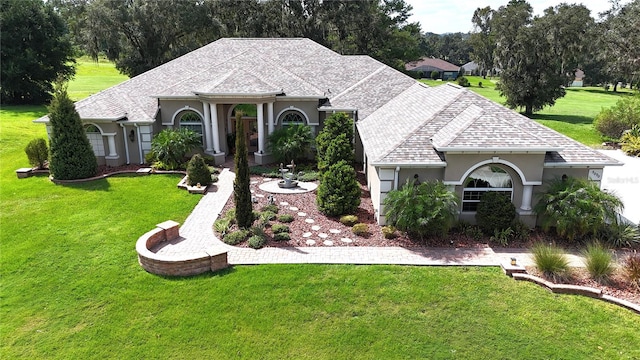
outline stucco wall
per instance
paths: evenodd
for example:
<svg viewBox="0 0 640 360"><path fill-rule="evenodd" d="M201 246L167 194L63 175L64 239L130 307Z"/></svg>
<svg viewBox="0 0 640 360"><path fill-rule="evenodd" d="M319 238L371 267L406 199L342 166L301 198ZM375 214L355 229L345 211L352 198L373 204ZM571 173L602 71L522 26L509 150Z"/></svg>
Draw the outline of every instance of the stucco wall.
<svg viewBox="0 0 640 360"><path fill-rule="evenodd" d="M401 168L399 172L399 176L398 187L402 187L406 183L407 179L414 179L416 174L418 175L417 180L421 182L432 180L442 180L444 175L444 168Z"/></svg>
<svg viewBox="0 0 640 360"><path fill-rule="evenodd" d="M372 204L373 204L374 211L377 211L375 215L377 221L380 221L380 214L381 216L380 207L380 182L376 168L370 165L367 165L367 183L370 191Z"/></svg>
<svg viewBox="0 0 640 360"><path fill-rule="evenodd" d="M521 170L527 181L542 181L544 158L544 154L499 154L495 155L475 154L446 154L447 167L445 171L445 181L460 181L463 175L469 170L477 167L476 164L485 161L491 161L495 156L499 159L513 164Z"/></svg>
<svg viewBox="0 0 640 360"><path fill-rule="evenodd" d="M201 114L204 120L203 104L201 101L193 100L184 100L160 100L161 111L160 116L160 121L163 125L172 124L176 127L180 124L176 123L173 123L173 118L176 113L177 112L186 107L197 112Z"/></svg>

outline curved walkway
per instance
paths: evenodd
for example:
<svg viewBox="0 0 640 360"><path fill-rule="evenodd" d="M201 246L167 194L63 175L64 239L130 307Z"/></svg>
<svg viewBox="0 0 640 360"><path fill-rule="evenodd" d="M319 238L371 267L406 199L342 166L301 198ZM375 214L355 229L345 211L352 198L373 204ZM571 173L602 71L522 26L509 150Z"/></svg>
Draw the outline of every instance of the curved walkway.
<svg viewBox="0 0 640 360"><path fill-rule="evenodd" d="M185 257L190 254L210 250L226 250L229 265L266 264L292 264L296 263L315 264L390 264L415 265L497 266L509 262L512 257L516 258L519 265L526 266L533 264L530 253L523 249L507 249L495 250L489 247L477 249L447 248L429 248L419 247L413 248L391 247L294 247L253 249L236 247L225 244L216 237L211 224L216 220L233 191L234 173L225 168L219 176L219 181L209 189L180 228L180 240L170 244L166 244L156 252L162 255ZM581 256L569 255L571 266L580 267L584 266Z"/></svg>

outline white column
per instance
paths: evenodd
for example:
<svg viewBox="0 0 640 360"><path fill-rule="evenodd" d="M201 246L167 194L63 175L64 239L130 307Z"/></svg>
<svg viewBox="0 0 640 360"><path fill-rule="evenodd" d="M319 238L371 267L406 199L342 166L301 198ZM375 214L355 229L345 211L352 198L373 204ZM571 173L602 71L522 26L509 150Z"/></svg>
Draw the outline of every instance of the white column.
<svg viewBox="0 0 640 360"><path fill-rule="evenodd" d="M533 208L531 206L532 200L533 186L531 185L524 185L523 187L522 202L520 209L524 211L529 211Z"/></svg>
<svg viewBox="0 0 640 360"><path fill-rule="evenodd" d="M269 102L268 104L267 102L267 108L268 128L268 134L270 135L273 133L274 129L274 104L273 102Z"/></svg>
<svg viewBox="0 0 640 360"><path fill-rule="evenodd" d="M213 151L212 144L212 137L213 139L211 128L210 109L209 104L205 102L203 102L204 116L204 134L206 143L206 147L205 152L209 153Z"/></svg>
<svg viewBox="0 0 640 360"><path fill-rule="evenodd" d="M115 133L113 134L107 134L108 145L109 149L109 153L108 157L111 158L118 158L118 155L116 149L115 137Z"/></svg>
<svg viewBox="0 0 640 360"><path fill-rule="evenodd" d="M264 151L264 142L265 138L264 129L264 103L258 103L257 106L257 116L258 138L258 153L263 153Z"/></svg>
<svg viewBox="0 0 640 360"><path fill-rule="evenodd" d="M211 125L213 144L213 150L215 154L220 152L219 129L218 119L217 104L211 103L210 106Z"/></svg>

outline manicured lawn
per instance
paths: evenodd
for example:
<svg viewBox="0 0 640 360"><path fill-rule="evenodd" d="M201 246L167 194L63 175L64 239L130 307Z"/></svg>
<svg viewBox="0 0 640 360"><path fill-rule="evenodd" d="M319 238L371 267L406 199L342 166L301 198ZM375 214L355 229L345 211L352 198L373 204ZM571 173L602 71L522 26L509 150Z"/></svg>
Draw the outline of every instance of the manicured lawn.
<svg viewBox="0 0 640 360"><path fill-rule="evenodd" d="M135 240L158 223L171 218L182 223L200 198L175 188L179 176L124 176L75 185L54 185L44 176L17 180L14 169L28 165L23 150L30 139L46 136L44 127L30 122L46 112L45 107L3 107L0 113L0 359L168 358L323 359L397 358L464 359L508 358L572 358L630 359L640 357L640 316L606 303L582 297L554 295L534 285L512 281L495 268L297 265L239 266L219 273L179 279L158 277L147 273L136 263Z"/></svg>
<svg viewBox="0 0 640 360"><path fill-rule="evenodd" d="M567 88L566 96L556 101L555 105L544 109L534 114L532 118L540 123L568 136L589 146L598 147L602 142L602 138L593 126L593 119L602 109L613 106L621 96L626 96L632 92L627 89L621 89L616 93L597 87L585 87L583 88ZM471 85L470 90L504 105L505 100L494 87L498 79L485 79L475 76L468 76ZM421 81L431 86L438 86L444 82L422 79ZM482 82L483 86L479 87L478 82Z"/></svg>
<svg viewBox="0 0 640 360"><path fill-rule="evenodd" d="M102 58L97 62L87 57L83 57L77 60L76 78L69 84L68 92L71 99L76 101L96 93L106 88L124 81L128 79L128 77L119 73L114 64Z"/></svg>

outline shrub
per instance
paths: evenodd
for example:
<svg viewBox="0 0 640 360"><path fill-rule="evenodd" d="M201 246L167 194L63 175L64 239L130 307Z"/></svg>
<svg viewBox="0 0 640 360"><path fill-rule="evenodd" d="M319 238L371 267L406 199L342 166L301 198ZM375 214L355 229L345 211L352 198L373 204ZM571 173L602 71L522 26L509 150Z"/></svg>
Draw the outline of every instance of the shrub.
<svg viewBox="0 0 640 360"><path fill-rule="evenodd" d="M462 86L463 87L470 87L470 84L467 78L463 76L461 78L460 76L457 80L458 85Z"/></svg>
<svg viewBox="0 0 640 360"><path fill-rule="evenodd" d="M46 140L42 138L31 140L25 148L25 152L28 158L30 165L39 169L43 169L49 155Z"/></svg>
<svg viewBox="0 0 640 360"><path fill-rule="evenodd" d="M483 83L481 82L482 81L478 82L478 87L482 88L483 87Z"/></svg>
<svg viewBox="0 0 640 360"><path fill-rule="evenodd" d="M508 227L508 228L500 230L496 229L494 231L494 235L490 237L490 241L497 242L501 244L503 246L507 246L510 240L513 238L514 234L514 230L510 227Z"/></svg>
<svg viewBox="0 0 640 360"><path fill-rule="evenodd" d="M278 216L278 221L282 222L283 223L289 223L294 221L294 216L290 214L283 214Z"/></svg>
<svg viewBox="0 0 640 360"><path fill-rule="evenodd" d="M266 239L262 236L254 235L255 236L251 236L248 240L248 246L254 249L259 249L263 247L266 243Z"/></svg>
<svg viewBox="0 0 640 360"><path fill-rule="evenodd" d="M355 212L360 204L361 189L356 179L355 170L343 160L335 164L331 165L323 175L322 180L317 189L317 204L319 211L328 216L338 216Z"/></svg>
<svg viewBox="0 0 640 360"><path fill-rule="evenodd" d="M307 171L303 172L300 172L297 177L297 180L305 182L310 182L318 180L320 177L320 173L317 171Z"/></svg>
<svg viewBox="0 0 640 360"><path fill-rule="evenodd" d="M480 228L476 226L469 226L464 229L464 234L468 237L472 238L473 240L478 241L482 240L484 234Z"/></svg>
<svg viewBox="0 0 640 360"><path fill-rule="evenodd" d="M295 125L291 126L286 126L274 131L268 138L267 148L272 154L275 160L282 163L289 163L292 161L298 162L305 157L306 152L310 147L313 142L313 138L310 127L306 125Z"/></svg>
<svg viewBox="0 0 640 360"><path fill-rule="evenodd" d="M52 130L50 142L50 158L49 169L54 178L60 180L68 180L88 178L96 175L98 166L96 158L73 102L68 96L66 87L57 85L53 100L48 108L50 123Z"/></svg>
<svg viewBox="0 0 640 360"><path fill-rule="evenodd" d="M510 227L513 231L513 238L517 240L525 241L529 239L531 232L531 228L526 224L520 220L519 219L515 219Z"/></svg>
<svg viewBox="0 0 640 360"><path fill-rule="evenodd" d="M640 253L633 253L628 255L625 259L622 264L624 275L629 282L635 287L640 289Z"/></svg>
<svg viewBox="0 0 640 360"><path fill-rule="evenodd" d="M585 259L585 265L587 270L592 278L597 281L600 282L608 279L615 269L612 263L613 259L612 253L599 242L593 242L595 243L588 244L586 248L583 252L583 255Z"/></svg>
<svg viewBox="0 0 640 360"><path fill-rule="evenodd" d="M539 217L543 230L548 231L554 227L559 235L571 241L591 235L595 235L604 228L617 221L618 214L624 206L619 198L600 189L597 183L581 179L570 177L565 179L556 179L550 182L547 190L541 195L540 199L534 208Z"/></svg>
<svg viewBox="0 0 640 360"><path fill-rule="evenodd" d="M385 239L392 239L396 238L397 235L395 227L391 226L383 226L381 229L383 235Z"/></svg>
<svg viewBox="0 0 640 360"><path fill-rule="evenodd" d="M236 136L234 161L236 172L236 177L234 181L234 201L236 210L235 214L237 223L239 227L245 229L250 227L255 218L253 213L250 188L250 179L248 166L247 151L245 136ZM236 134L244 134L244 128L241 111L236 111Z"/></svg>
<svg viewBox="0 0 640 360"><path fill-rule="evenodd" d="M208 186L211 182L211 173L208 166L200 154L194 154L188 164L187 168L188 184L190 186L194 186L199 183L204 187Z"/></svg>
<svg viewBox="0 0 640 360"><path fill-rule="evenodd" d="M248 230L240 230L229 233L227 233L223 238L223 242L230 245L235 245L240 243L246 240L250 233Z"/></svg>
<svg viewBox="0 0 640 360"><path fill-rule="evenodd" d="M282 224L274 224L271 228L274 234L285 233L291 232L289 226Z"/></svg>
<svg viewBox="0 0 640 360"><path fill-rule="evenodd" d="M640 232L638 227L634 225L625 223L614 223L602 228L599 233L599 237L605 241L609 245L615 248L628 247L634 247L640 244Z"/></svg>
<svg viewBox="0 0 640 360"><path fill-rule="evenodd" d="M439 78L440 78L440 74L437 70L433 70L430 75L431 79L436 80Z"/></svg>
<svg viewBox="0 0 640 360"><path fill-rule="evenodd" d="M236 212L235 208L231 208L225 213L224 218L229 220L232 224L235 223Z"/></svg>
<svg viewBox="0 0 640 360"><path fill-rule="evenodd" d="M219 181L219 177L215 175L212 175L211 178L211 183L217 183Z"/></svg>
<svg viewBox="0 0 640 360"><path fill-rule="evenodd" d="M353 161L353 144L351 139L348 139L346 134L340 134L329 143L324 151L318 157L318 169L322 171L326 170L331 165L343 160L350 165Z"/></svg>
<svg viewBox="0 0 640 360"><path fill-rule="evenodd" d="M274 214L277 214L279 211L279 209L277 205L273 204L267 204L269 205L264 205L261 209L261 211L266 212L270 212Z"/></svg>
<svg viewBox="0 0 640 360"><path fill-rule="evenodd" d="M151 150L157 160L165 164L168 170L178 169L183 162L186 154L202 144L199 135L190 129L184 128L179 129L164 129L153 137L151 145Z"/></svg>
<svg viewBox="0 0 640 360"><path fill-rule="evenodd" d="M614 139L620 139L624 131L632 128L634 124L640 126L640 96L636 95L637 96L628 96L621 98L612 108L604 109L594 118L594 125L596 129L606 137Z"/></svg>
<svg viewBox="0 0 640 360"><path fill-rule="evenodd" d="M259 218L261 221L262 222L267 222L276 219L277 215L273 212L269 211L262 211L264 212L260 213Z"/></svg>
<svg viewBox="0 0 640 360"><path fill-rule="evenodd" d="M475 217L478 226L487 234L491 234L497 231L501 231L509 228L516 216L516 210L509 197L501 193L490 191L482 195Z"/></svg>
<svg viewBox="0 0 640 360"><path fill-rule="evenodd" d="M640 134L640 126L635 124L633 128L638 129L634 132L632 131L626 133L622 136L621 141L621 148L627 155L632 156L636 156L636 157L640 156L640 135L635 135L636 132Z"/></svg>
<svg viewBox="0 0 640 360"><path fill-rule="evenodd" d="M369 230L368 225L364 223L358 223L354 225L353 224L352 231L355 235L361 236L365 236L368 234Z"/></svg>
<svg viewBox="0 0 640 360"><path fill-rule="evenodd" d="M264 238L266 235L264 229L264 227L260 226L252 226L250 230L250 234L253 236L259 236Z"/></svg>
<svg viewBox="0 0 640 360"><path fill-rule="evenodd" d="M231 220L227 218L220 218L215 221L214 222L214 230L220 234L224 237L227 232L229 231L231 224Z"/></svg>
<svg viewBox="0 0 640 360"><path fill-rule="evenodd" d="M536 266L544 275L546 277L554 281L565 279L568 275L569 269L569 262L563 250L553 245L547 245L540 243L538 243L532 247L533 259Z"/></svg>
<svg viewBox="0 0 640 360"><path fill-rule="evenodd" d="M274 234L274 237L273 237L275 241L288 241L290 240L290 236L289 233L284 232L282 233L278 233Z"/></svg>
<svg viewBox="0 0 640 360"><path fill-rule="evenodd" d="M153 151L149 151L144 155L145 163L146 164L150 165L157 161L157 158L155 154Z"/></svg>
<svg viewBox="0 0 640 360"><path fill-rule="evenodd" d="M354 215L345 215L341 217L340 218L340 222L345 225L348 226L352 226L358 222L358 217Z"/></svg>
<svg viewBox="0 0 640 360"><path fill-rule="evenodd" d="M387 221L398 229L420 237L431 234L440 235L444 234L450 229L456 218L459 202L456 194L448 190L442 182L436 181L428 181L416 185L412 179L408 179L400 190L393 190L389 192L384 202Z"/></svg>

